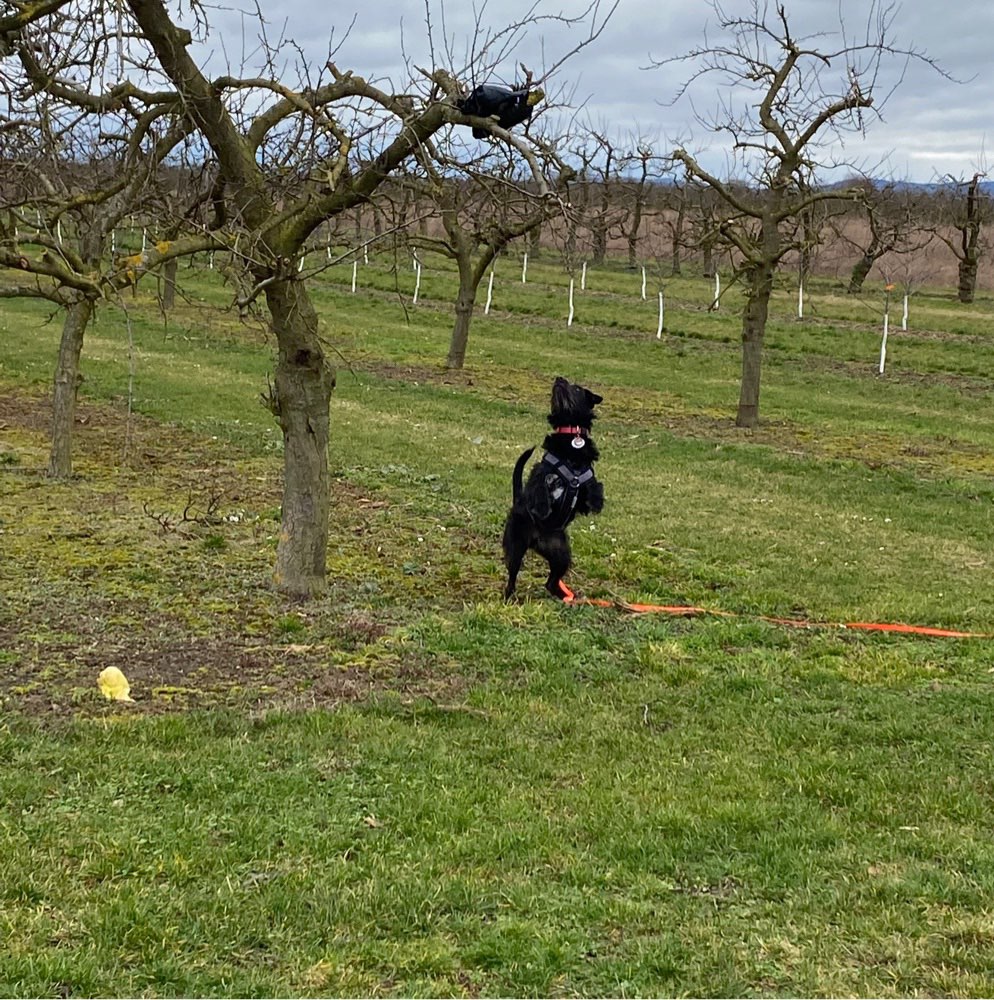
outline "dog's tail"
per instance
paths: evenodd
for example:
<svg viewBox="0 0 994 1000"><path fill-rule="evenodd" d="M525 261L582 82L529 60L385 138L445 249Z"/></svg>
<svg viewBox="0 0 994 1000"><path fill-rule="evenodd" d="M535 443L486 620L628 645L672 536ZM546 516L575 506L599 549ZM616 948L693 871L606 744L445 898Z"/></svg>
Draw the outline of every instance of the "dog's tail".
<svg viewBox="0 0 994 1000"><path fill-rule="evenodd" d="M513 473L513 491L512 495L515 502L520 498L523 490L523 471L525 466L535 449L533 446L522 453L515 465Z"/></svg>

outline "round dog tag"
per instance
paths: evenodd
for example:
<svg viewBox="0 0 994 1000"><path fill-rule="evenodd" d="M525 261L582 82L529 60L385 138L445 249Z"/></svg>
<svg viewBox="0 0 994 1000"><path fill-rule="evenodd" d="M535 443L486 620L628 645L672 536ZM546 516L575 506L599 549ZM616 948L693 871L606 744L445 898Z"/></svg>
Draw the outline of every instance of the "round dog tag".
<svg viewBox="0 0 994 1000"><path fill-rule="evenodd" d="M573 448L578 450L584 448L585 441L582 436L578 435L572 439L571 444Z"/></svg>

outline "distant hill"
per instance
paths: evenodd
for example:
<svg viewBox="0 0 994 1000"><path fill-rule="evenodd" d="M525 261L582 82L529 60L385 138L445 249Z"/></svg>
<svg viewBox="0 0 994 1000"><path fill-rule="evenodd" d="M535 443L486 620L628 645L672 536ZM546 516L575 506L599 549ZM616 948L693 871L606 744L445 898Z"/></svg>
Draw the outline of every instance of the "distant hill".
<svg viewBox="0 0 994 1000"><path fill-rule="evenodd" d="M890 181L883 179L874 179L873 184L880 188L891 186L900 191L920 191L926 193L932 193L949 188L951 183L942 181L930 182ZM990 196L994 195L994 180L981 180L978 186L980 191L984 194ZM965 188L970 178L962 180L960 186Z"/></svg>

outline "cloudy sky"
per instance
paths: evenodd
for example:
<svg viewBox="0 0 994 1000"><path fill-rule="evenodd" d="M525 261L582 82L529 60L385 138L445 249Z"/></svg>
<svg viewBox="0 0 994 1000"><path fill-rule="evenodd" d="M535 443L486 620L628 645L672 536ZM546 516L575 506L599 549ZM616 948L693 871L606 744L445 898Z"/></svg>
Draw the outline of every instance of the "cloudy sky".
<svg viewBox="0 0 994 1000"><path fill-rule="evenodd" d="M994 3L906 0L888 7L893 18L888 38L897 49L920 51L940 66L952 80L918 59L886 58L875 83L875 112L864 119L864 132L845 136L845 149L835 146L822 158L852 161L877 176L928 182L946 174L965 176L986 167L987 132L992 121L988 79L994 63L990 48L994 35ZM698 119L715 111L721 97L748 102L748 95L730 92L728 83L713 74L695 80L684 97L672 103L682 83L690 78L695 63L675 63L647 70L652 62L683 55L709 41L723 41L714 10L707 0L662 3L658 0L621 0L598 38L566 61L554 74L551 90L566 95L585 121L623 137L636 133L666 147L678 142L697 151L712 169L728 171L727 140L710 134ZM404 59L417 66L443 65L462 69L482 32L495 32L533 11L539 15L580 13L584 0L562 0L558 3L522 0L417 0L328 5L333 14L311 0L259 0L272 36L284 30L316 65L324 64L331 41L339 67L404 88L409 78ZM784 0L793 35L826 52L842 47L842 24L849 40L865 38L869 0ZM590 24L569 28L554 19L537 22L517 35L517 46L485 78L513 80L517 61L542 73L588 36ZM229 3L212 11L210 19L217 27L209 42L234 62L251 55L257 28L253 16L242 16ZM751 0L724 0L724 12L731 16L748 16ZM843 59L822 70L827 83L835 84L846 72ZM766 12L771 25L777 22L772 2ZM601 0L601 17L612 0Z"/></svg>

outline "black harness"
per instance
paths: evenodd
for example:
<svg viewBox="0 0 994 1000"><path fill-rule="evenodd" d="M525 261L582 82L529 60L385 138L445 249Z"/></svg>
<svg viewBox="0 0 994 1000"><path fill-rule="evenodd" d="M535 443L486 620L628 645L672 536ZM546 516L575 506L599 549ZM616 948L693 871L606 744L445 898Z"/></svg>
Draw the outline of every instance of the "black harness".
<svg viewBox="0 0 994 1000"><path fill-rule="evenodd" d="M550 515L543 519L543 525L552 530L561 530L573 520L581 486L594 479L594 472L589 464L577 469L548 452L544 452L540 464L546 468L544 479L551 503Z"/></svg>

